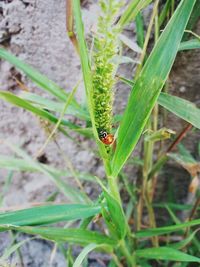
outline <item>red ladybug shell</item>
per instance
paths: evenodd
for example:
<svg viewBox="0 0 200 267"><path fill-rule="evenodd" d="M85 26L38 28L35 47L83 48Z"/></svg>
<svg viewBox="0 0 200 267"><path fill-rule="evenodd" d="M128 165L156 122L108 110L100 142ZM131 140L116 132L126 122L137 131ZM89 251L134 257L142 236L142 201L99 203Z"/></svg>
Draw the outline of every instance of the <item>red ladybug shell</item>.
<svg viewBox="0 0 200 267"><path fill-rule="evenodd" d="M114 141L114 136L111 134L107 134L105 137L101 138L101 140L104 144L109 145L111 145Z"/></svg>

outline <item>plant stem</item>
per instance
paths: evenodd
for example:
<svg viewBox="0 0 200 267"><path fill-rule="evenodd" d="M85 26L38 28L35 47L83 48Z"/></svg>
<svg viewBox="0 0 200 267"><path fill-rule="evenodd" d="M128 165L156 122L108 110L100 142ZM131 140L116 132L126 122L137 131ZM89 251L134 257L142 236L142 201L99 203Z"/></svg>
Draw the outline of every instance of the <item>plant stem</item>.
<svg viewBox="0 0 200 267"><path fill-rule="evenodd" d="M135 79L137 79L142 68L146 53L147 48L149 41L151 33L152 27L153 27L154 19L156 15L156 11L158 6L159 0L156 0L151 17L147 31L144 44L142 53L140 59L139 58L140 63L137 68L136 71Z"/></svg>
<svg viewBox="0 0 200 267"><path fill-rule="evenodd" d="M79 55L79 48L78 43L75 32L74 33L73 27L74 29L73 16L73 0L66 0L66 25L67 33L72 43L75 48L76 51Z"/></svg>
<svg viewBox="0 0 200 267"><path fill-rule="evenodd" d="M131 254L128 249L126 245L124 240L122 240L120 244L120 249L122 253L126 259L128 264L128 266L132 267L136 267L137 266L136 263L136 259L135 255L131 255Z"/></svg>
<svg viewBox="0 0 200 267"><path fill-rule="evenodd" d="M108 183L110 190L112 196L118 201L121 206L122 206L120 195L117 183L117 178L111 177L113 176L108 176Z"/></svg>
<svg viewBox="0 0 200 267"><path fill-rule="evenodd" d="M154 214L153 208L151 204L149 194L150 194L148 180L148 176L149 170L150 170L152 165L153 149L153 143L150 141L143 141L145 142L144 155L144 160L143 177L142 196L143 200L144 199L147 209L149 218L150 226L154 228L156 227L155 215ZM158 239L157 237L153 237L152 240L152 242L154 246L158 246ZM151 125L149 121L149 126L151 126ZM142 216L142 213L141 214Z"/></svg>

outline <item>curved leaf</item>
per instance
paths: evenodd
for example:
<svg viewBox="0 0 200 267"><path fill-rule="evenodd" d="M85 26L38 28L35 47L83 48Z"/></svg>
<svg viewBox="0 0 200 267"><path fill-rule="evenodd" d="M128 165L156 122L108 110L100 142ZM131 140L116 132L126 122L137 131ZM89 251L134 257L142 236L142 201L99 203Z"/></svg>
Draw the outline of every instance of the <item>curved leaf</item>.
<svg viewBox="0 0 200 267"><path fill-rule="evenodd" d="M105 196L108 208L108 212L109 211L113 226L114 226L113 228L118 238L120 239L124 238L127 232L127 226L125 216L123 210L117 200L112 197L108 192L104 190L104 196ZM107 221L108 226L109 225L109 221ZM105 219L107 218L105 217L104 217Z"/></svg>
<svg viewBox="0 0 200 267"><path fill-rule="evenodd" d="M34 106L27 101L23 99L22 99L15 95L9 92L4 91L0 91L0 98L14 105L25 109L31 112L36 115L48 120L53 123L57 123L59 119L52 114L48 112L47 111ZM61 124L70 128L74 129L78 129L81 128L72 123L63 119L62 118Z"/></svg>
<svg viewBox="0 0 200 267"><path fill-rule="evenodd" d="M135 238L142 238L155 236L160 235L167 234L169 233L178 231L187 227L196 226L196 225L200 225L200 219L196 219L198 220L187 221L189 222L174 225L162 227L156 228L152 228L147 230L143 230L136 232L135 236L137 237Z"/></svg>
<svg viewBox="0 0 200 267"><path fill-rule="evenodd" d="M192 39L188 41L186 41L181 43L179 47L179 51L188 50L195 49L199 49L200 47L200 40L196 39Z"/></svg>
<svg viewBox="0 0 200 267"><path fill-rule="evenodd" d="M41 96L34 93L26 92L25 91L20 93L20 97L23 99L33 103L39 106L40 108L45 109L52 111L61 113L63 111L64 107L64 103L59 102L57 101L51 100ZM73 105L73 102L71 102L68 107L65 113L65 114L70 115L71 115L81 118L79 119L89 120L89 116L88 112L79 106L75 105Z"/></svg>
<svg viewBox="0 0 200 267"><path fill-rule="evenodd" d="M66 101L68 94L56 84L45 76L40 73L35 69L31 67L4 49L2 48L0 48L0 58L1 58L8 61L12 64L17 68L18 68L22 71L34 82L40 87L44 89L52 94L62 101Z"/></svg>
<svg viewBox="0 0 200 267"><path fill-rule="evenodd" d="M146 6L152 2L152 0L132 0L129 4L125 11L123 13L118 23L118 24L121 28L127 24L135 18L140 11L141 10L146 7Z"/></svg>
<svg viewBox="0 0 200 267"><path fill-rule="evenodd" d="M129 100L120 125L118 134L116 150L112 162L112 176L116 177L131 153L139 139L139 138L155 104L162 88L168 76L174 61L186 26L196 0L182 0L173 16L162 33L152 52L135 83L130 95Z"/></svg>
<svg viewBox="0 0 200 267"><path fill-rule="evenodd" d="M168 245L170 247L176 249L181 249L188 245L193 239L194 238L196 234L200 229L195 230L193 233L192 233L185 239L180 241L180 242L173 243Z"/></svg>
<svg viewBox="0 0 200 267"><path fill-rule="evenodd" d="M108 237L97 232L87 230L79 229L66 229L51 227L24 227L9 225L4 225L4 230L13 230L33 235L38 235L45 239L51 240L57 242L67 242L85 245L93 243L98 244L102 244L110 246L116 246L116 241Z"/></svg>
<svg viewBox="0 0 200 267"><path fill-rule="evenodd" d="M67 205L61 204L59 205L48 205L30 208L28 209L20 210L9 212L0 213L0 230L2 225L9 224L19 226L25 226L38 225L54 223L64 221L83 219L98 214L102 208L99 206L85 205L75 204L71 204Z"/></svg>
<svg viewBox="0 0 200 267"><path fill-rule="evenodd" d="M140 250L136 250L136 256L149 259L165 260L170 261L190 262L199 262L200 264L200 258L195 257L174 249L166 247L160 247L158 248L149 248Z"/></svg>
<svg viewBox="0 0 200 267"><path fill-rule="evenodd" d="M161 93L158 99L158 103L165 108L179 117L185 120L190 123L197 128L200 129L200 109L199 109L192 103L191 102L181 98L164 93Z"/></svg>
<svg viewBox="0 0 200 267"><path fill-rule="evenodd" d="M73 267L80 267L83 261L88 254L93 250L97 248L100 248L104 246L102 245L92 244L88 244L90 245L86 246L78 256L75 261L73 265Z"/></svg>

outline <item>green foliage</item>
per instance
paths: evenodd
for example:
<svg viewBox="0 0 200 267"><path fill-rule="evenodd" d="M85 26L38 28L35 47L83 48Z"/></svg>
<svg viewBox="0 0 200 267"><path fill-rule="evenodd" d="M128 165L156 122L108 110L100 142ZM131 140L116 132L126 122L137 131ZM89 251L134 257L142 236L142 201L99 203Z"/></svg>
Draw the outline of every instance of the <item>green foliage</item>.
<svg viewBox="0 0 200 267"><path fill-rule="evenodd" d="M48 177L51 181L53 181L60 191L69 199L75 202L76 203L84 203L88 201L88 199L85 193L84 192L80 192L78 189L63 181L60 176L57 172L52 172L52 169L47 168L47 166L45 166L39 163L35 160L31 158L28 154L18 147L7 142L3 142L8 147L20 157L22 157L26 164L30 166L30 168L34 169L42 173Z"/></svg>
<svg viewBox="0 0 200 267"><path fill-rule="evenodd" d="M7 225L23 226L40 225L54 223L64 221L83 219L98 214L100 211L100 206L94 206L75 204L67 205L62 204L58 205L48 205L31 208L18 211L8 212L4 213L0 213L0 232L2 227L1 225Z"/></svg>
<svg viewBox="0 0 200 267"><path fill-rule="evenodd" d="M188 50L195 49L199 49L200 47L200 39L191 39L191 40L183 42L180 44L179 51Z"/></svg>
<svg viewBox="0 0 200 267"><path fill-rule="evenodd" d="M161 92L159 96L157 101L159 105L160 105L169 111L173 113L177 116L190 123L197 128L199 128L200 125L199 122L200 109L196 107L196 105L187 100L183 99L179 97L164 93ZM120 77L120 81L121 80L126 84L130 86L134 86L134 83L131 81L123 77Z"/></svg>
<svg viewBox="0 0 200 267"><path fill-rule="evenodd" d="M123 27L131 21L135 19L135 17L139 14L140 10L141 10L146 7L146 6L152 2L152 0L132 0L134 1L130 1L130 3L124 12L120 19L118 23L119 27Z"/></svg>
<svg viewBox="0 0 200 267"><path fill-rule="evenodd" d="M112 162L112 175L116 177L130 155L136 144L141 134L159 95L162 88L169 74L177 52L186 26L195 2L196 1L187 0L186 1L182 1L161 35L153 50L139 76L131 92L128 103L121 122L118 134L117 147ZM174 27L174 25L179 25L179 27Z"/></svg>
<svg viewBox="0 0 200 267"><path fill-rule="evenodd" d="M195 226L200 224L200 219L196 219L198 220L189 221L189 222L182 223L175 225L163 227L153 229L143 230L136 233L136 237L139 238L150 237L160 235L167 234L173 232L175 232L179 230L183 229L187 227Z"/></svg>
<svg viewBox="0 0 200 267"><path fill-rule="evenodd" d="M160 94L158 101L158 103L168 110L172 112L179 117L187 121L193 125L197 128L200 129L200 122L199 118L200 114L200 109L199 109L192 103L188 101L178 97L162 93L163 94Z"/></svg>
<svg viewBox="0 0 200 267"><path fill-rule="evenodd" d="M199 262L200 264L200 259L198 258L187 254L171 248L165 247L161 247L159 248L149 248L141 250L136 250L136 255L139 257L150 259L165 260L169 261L194 262Z"/></svg>
<svg viewBox="0 0 200 267"><path fill-rule="evenodd" d="M83 261L87 255L89 253L93 250L97 248L102 248L103 246L104 245L100 245L94 244L92 243L85 247L76 259L73 265L73 267L76 267L83 266L81 265Z"/></svg>
<svg viewBox="0 0 200 267"><path fill-rule="evenodd" d="M74 243L82 245L85 245L93 243L98 244L103 244L108 246L112 246L116 245L116 241L106 236L93 231L78 229L65 229L53 227L35 227L23 226L3 225L4 230L14 230L32 235L38 235L45 239L51 240L57 242L61 242L61 243L65 242Z"/></svg>
<svg viewBox="0 0 200 267"><path fill-rule="evenodd" d="M59 170L52 166L40 163L17 146L5 141L0 141L16 155L12 156L0 155L0 167L10 171L6 179L4 188L1 194L1 202L11 183L14 171L24 171L41 173L55 183L57 190L45 201L54 200L60 191L69 201L76 204L60 204L48 202L38 206L21 210L15 210L0 213L0 232L11 231L35 236L55 242L64 254L68 265L76 267L81 266L87 261L88 254L94 250L110 254L112 258L108 266L124 266L133 267L140 266L149 267L152 259L158 263L162 260L171 266L172 262L200 262L197 256L200 245L196 237L199 231L200 219L195 219L195 212L199 211L199 196L194 196L195 202L186 204L173 203L172 192L165 203L154 203L153 196L155 190L155 180L159 171L169 158L179 163L189 171L191 167L199 169L199 163L183 145L179 145L178 153L172 153L170 149L180 141L180 135L172 144L167 151L160 155L154 148L154 143L171 139L174 132L163 125L158 129L158 118L164 114L159 114L159 105L200 130L199 118L200 114L199 109L189 101L167 93L161 93L162 88L166 85L169 74L178 51L196 49L200 48L198 35L190 31L196 38L181 42L188 22L189 29L198 16L196 9L191 13L196 0L181 0L174 13L174 1L166 0L163 7L157 7L158 0L155 3L153 12L155 43L150 56L143 47L149 39L148 33L145 40L145 29L142 11L152 0L134 0L129 2L127 6L123 7L124 2L120 0L99 0L101 10L96 31L93 35L92 47L90 56L85 37L80 4L80 0L66 1L73 6L73 11L69 20L74 16L78 50L81 63L87 101L87 109L77 102L74 97L77 85L69 94L49 79L4 49L0 47L0 58L8 61L25 74L39 87L49 93L53 100L47 99L35 93L29 92L20 92L18 96L10 92L0 91L0 98L12 104L28 111L54 127L47 139L46 145L58 128L68 139L75 140L71 135L72 131L79 135L95 139L99 151L94 151L96 157L100 157L104 164L106 180L101 180L93 174L78 172L68 160L67 170ZM130 80L117 76L132 88L124 113L113 116L114 88L117 81L116 76L118 65L135 62L140 63L134 79ZM91 200L86 193L82 181L97 183L101 188L102 192L97 200ZM126 171L119 173L126 163L130 165L135 164L141 168L141 182L134 177L130 182ZM145 133L144 142L144 158L129 159L142 133ZM156 228L156 217L153 209L167 209L170 221L166 224ZM135 19L138 46L122 32L126 25ZM139 61L123 55L121 42L137 53L142 54L146 62L144 66ZM112 146L105 146L99 139L99 130L104 130L110 133L115 131L115 141ZM17 243L13 242L0 259L5 260L26 242L32 238ZM85 247L74 262L72 250L74 243ZM180 221L175 211L186 212L191 215L188 220ZM70 115L82 121L84 126L66 119L64 115ZM67 180L63 180L70 177L74 177L79 188ZM65 227L48 225L67 221ZM148 222L142 220L145 208L147 213ZM66 242L70 244L66 253L64 246ZM167 24L163 31L159 32L160 27ZM178 241L173 242L173 237L177 237ZM119 196L123 191L123 199ZM126 193L126 201L123 202Z"/></svg>
<svg viewBox="0 0 200 267"><path fill-rule="evenodd" d="M20 60L16 57L11 54L4 49L2 48L0 48L0 57L8 61L25 73L28 77L40 87L48 92L49 92L62 101L65 101L67 97L67 93L56 84L48 79L48 78L40 73L36 70L31 67L27 64Z"/></svg>
<svg viewBox="0 0 200 267"><path fill-rule="evenodd" d="M125 236L127 232L127 227L125 217L122 209L117 201L105 191L104 192L104 193L106 200L110 217L112 221L113 222L107 222L108 226L111 223L113 226L114 231L117 236L119 239L123 239Z"/></svg>

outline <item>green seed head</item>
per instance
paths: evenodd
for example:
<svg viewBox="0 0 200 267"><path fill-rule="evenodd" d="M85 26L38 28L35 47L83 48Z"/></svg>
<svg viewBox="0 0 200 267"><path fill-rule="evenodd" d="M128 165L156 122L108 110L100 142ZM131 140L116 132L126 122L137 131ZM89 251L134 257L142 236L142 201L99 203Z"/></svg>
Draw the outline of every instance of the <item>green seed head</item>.
<svg viewBox="0 0 200 267"><path fill-rule="evenodd" d="M94 49L93 60L93 96L94 110L95 120L97 131L104 130L108 133L110 133L112 128L112 119L113 93L113 89L115 82L114 76L115 72L115 66L112 62L113 57L117 54L119 49L118 44L118 35L119 31L114 24L117 15L120 8L122 4L122 1L112 0L101 0L100 3L102 14L99 18L98 21L97 33L95 35Z"/></svg>

